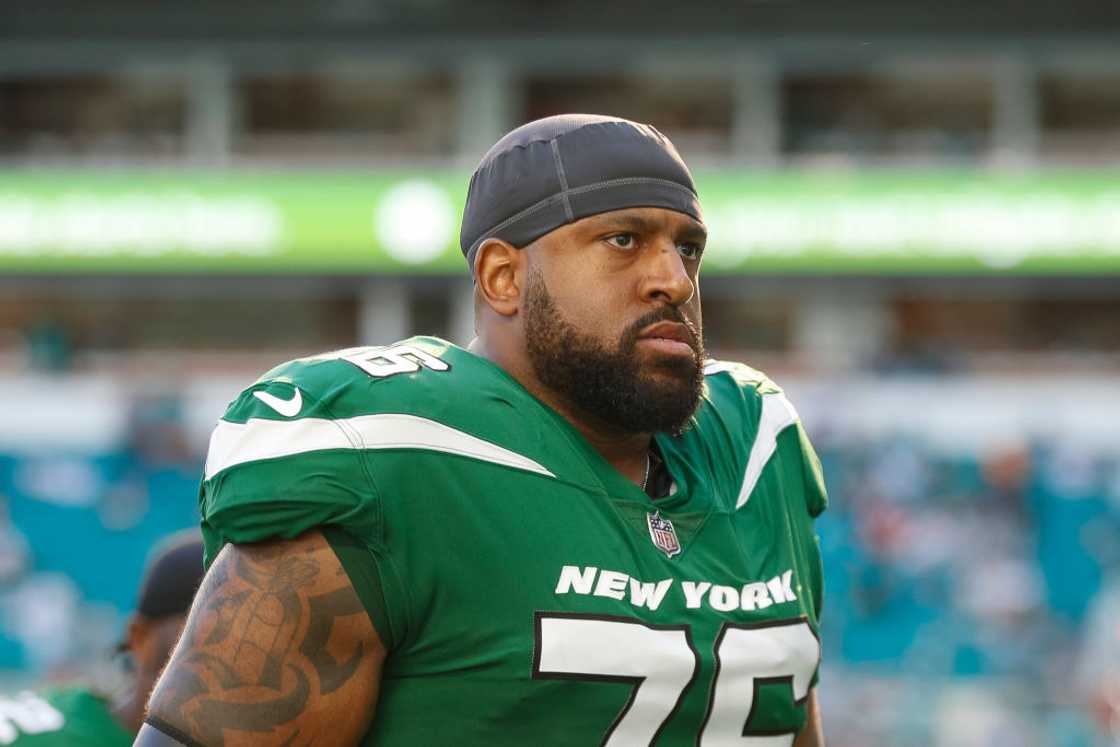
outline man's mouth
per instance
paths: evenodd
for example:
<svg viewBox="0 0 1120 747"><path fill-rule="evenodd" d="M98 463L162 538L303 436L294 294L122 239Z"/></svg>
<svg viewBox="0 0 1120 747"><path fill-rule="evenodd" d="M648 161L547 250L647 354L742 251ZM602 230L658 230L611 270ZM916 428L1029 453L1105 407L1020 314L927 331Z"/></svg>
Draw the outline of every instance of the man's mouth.
<svg viewBox="0 0 1120 747"><path fill-rule="evenodd" d="M684 324L668 321L661 321L646 327L639 333L637 342L644 347L658 351L669 355L695 357L694 340L692 333Z"/></svg>

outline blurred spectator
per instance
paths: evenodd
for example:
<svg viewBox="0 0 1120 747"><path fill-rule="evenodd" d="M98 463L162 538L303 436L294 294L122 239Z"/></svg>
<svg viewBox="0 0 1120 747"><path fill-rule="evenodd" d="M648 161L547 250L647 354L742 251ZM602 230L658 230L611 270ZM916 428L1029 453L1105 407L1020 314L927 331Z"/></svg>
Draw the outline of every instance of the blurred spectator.
<svg viewBox="0 0 1120 747"><path fill-rule="evenodd" d="M27 572L30 562L30 554L27 540L24 534L11 523L8 507L8 497L0 493L0 587L10 586L17 582Z"/></svg>
<svg viewBox="0 0 1120 747"><path fill-rule="evenodd" d="M12 698L0 700L0 743L23 747L124 747L131 744L142 721L146 700L180 633L195 592L202 578L202 543L197 531L178 534L162 543L148 565L139 591L136 609L129 621L125 638L119 648L131 659L130 680L128 689L115 699L87 687L77 686L47 690L41 693L23 692ZM42 626L44 636L53 636L61 645L77 639L69 631L51 629L51 621L62 619L57 610L33 606L24 598L17 607L27 624Z"/></svg>
<svg viewBox="0 0 1120 747"><path fill-rule="evenodd" d="M165 521L181 526L187 519L194 520L195 493L201 466L200 458L191 447L184 428L181 403L176 395L159 392L138 396L132 403L123 458L123 472L103 494L97 508L102 523L106 528L121 531L133 529L146 520Z"/></svg>
<svg viewBox="0 0 1120 747"><path fill-rule="evenodd" d="M138 463L144 470L173 469L189 469L193 472L198 465L198 458L191 448L183 427L182 403L175 394L167 394L162 392L139 397L133 402L127 439L129 448L135 456Z"/></svg>
<svg viewBox="0 0 1120 747"><path fill-rule="evenodd" d="M25 331L28 359L32 370L45 373L58 373L70 370L73 351L69 337L64 326L56 319L46 316L35 321Z"/></svg>

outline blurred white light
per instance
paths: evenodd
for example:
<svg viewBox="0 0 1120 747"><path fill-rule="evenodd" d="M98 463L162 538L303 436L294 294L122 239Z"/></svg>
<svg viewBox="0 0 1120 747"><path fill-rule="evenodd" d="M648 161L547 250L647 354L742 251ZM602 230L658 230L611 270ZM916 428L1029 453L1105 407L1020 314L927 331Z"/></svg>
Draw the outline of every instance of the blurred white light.
<svg viewBox="0 0 1120 747"><path fill-rule="evenodd" d="M381 200L375 211L373 227L376 238L390 256L404 263L421 264L433 260L445 251L454 238L458 212L446 194L433 183L422 180L410 180L390 188Z"/></svg>
<svg viewBox="0 0 1120 747"><path fill-rule="evenodd" d="M736 198L705 211L705 219L713 238L706 260L728 268L747 258L795 256L815 250L837 258L898 257L974 257L996 269L1011 268L1034 256L1120 256L1120 192L1105 192L1091 198L1057 192L1041 192L1025 195L1007 195L979 188L958 193L897 192L884 194L794 198L786 196Z"/></svg>
<svg viewBox="0 0 1120 747"><path fill-rule="evenodd" d="M118 254L137 256L158 256L175 252L182 252L204 256L235 254L266 256L277 250L283 235L283 215L270 201L252 196L210 197L183 190L150 194L128 192L117 195L100 195L89 192L65 192L52 199L39 199L0 193L0 255L23 256L106 256Z"/></svg>

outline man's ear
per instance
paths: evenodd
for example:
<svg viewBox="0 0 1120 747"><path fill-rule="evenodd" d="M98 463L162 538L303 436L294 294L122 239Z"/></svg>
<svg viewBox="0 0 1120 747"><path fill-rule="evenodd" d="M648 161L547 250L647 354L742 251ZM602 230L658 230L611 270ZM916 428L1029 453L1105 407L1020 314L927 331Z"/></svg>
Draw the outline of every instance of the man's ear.
<svg viewBox="0 0 1120 747"><path fill-rule="evenodd" d="M517 313L521 300L527 268L527 261L525 252L500 239L492 238L483 242L478 248L475 260L475 280L478 291L483 301L500 316L511 317Z"/></svg>

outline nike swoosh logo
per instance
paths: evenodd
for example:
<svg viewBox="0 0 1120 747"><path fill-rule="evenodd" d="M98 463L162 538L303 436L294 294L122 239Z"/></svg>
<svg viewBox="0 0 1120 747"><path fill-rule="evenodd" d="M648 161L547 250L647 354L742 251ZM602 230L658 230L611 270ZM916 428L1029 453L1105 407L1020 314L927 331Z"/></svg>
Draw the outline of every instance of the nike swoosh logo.
<svg viewBox="0 0 1120 747"><path fill-rule="evenodd" d="M300 389L296 389L294 395L291 399L285 400L264 391L256 391L252 394L257 398L280 414L286 417L292 417L298 414L302 408L302 397Z"/></svg>

